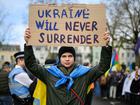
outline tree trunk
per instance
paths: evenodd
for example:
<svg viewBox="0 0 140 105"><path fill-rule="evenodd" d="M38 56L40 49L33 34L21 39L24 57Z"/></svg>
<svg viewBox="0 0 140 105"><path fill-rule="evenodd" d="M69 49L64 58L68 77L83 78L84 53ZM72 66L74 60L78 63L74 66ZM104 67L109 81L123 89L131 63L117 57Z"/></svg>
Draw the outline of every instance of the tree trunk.
<svg viewBox="0 0 140 105"><path fill-rule="evenodd" d="M136 55L136 66L137 64L140 68L140 55Z"/></svg>

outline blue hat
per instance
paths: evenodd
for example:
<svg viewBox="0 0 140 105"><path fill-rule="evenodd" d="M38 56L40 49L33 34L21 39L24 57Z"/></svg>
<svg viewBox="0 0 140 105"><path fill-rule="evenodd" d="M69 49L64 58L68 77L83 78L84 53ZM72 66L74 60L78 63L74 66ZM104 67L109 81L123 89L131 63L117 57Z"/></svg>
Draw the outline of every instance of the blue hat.
<svg viewBox="0 0 140 105"><path fill-rule="evenodd" d="M20 52L18 52L14 54L15 59L22 58L24 58L24 52L22 51Z"/></svg>

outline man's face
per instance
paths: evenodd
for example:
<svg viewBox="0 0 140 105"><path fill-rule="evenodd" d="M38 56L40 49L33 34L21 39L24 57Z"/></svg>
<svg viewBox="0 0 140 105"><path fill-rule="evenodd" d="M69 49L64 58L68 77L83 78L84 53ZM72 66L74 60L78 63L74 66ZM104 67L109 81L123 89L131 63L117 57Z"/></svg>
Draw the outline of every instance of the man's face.
<svg viewBox="0 0 140 105"><path fill-rule="evenodd" d="M67 52L65 53L63 53L60 58L60 61L63 66L67 68L70 68L74 63L74 57L71 53Z"/></svg>
<svg viewBox="0 0 140 105"><path fill-rule="evenodd" d="M137 65L135 68L136 72L139 68Z"/></svg>
<svg viewBox="0 0 140 105"><path fill-rule="evenodd" d="M8 72L12 69L10 67L6 65L6 66L3 67L3 71Z"/></svg>
<svg viewBox="0 0 140 105"><path fill-rule="evenodd" d="M18 65L20 65L22 67L26 66L25 65L24 58L19 58L18 61Z"/></svg>

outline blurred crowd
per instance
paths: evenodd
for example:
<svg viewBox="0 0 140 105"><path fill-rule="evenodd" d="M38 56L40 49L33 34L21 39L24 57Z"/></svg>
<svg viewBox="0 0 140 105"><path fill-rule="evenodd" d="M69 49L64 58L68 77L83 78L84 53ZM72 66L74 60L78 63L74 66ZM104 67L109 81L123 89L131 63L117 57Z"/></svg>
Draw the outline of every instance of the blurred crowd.
<svg viewBox="0 0 140 105"><path fill-rule="evenodd" d="M94 95L96 96L100 96L104 99L119 99L121 101L127 103L125 104L136 105L140 105L140 73L140 69L137 65L133 64L133 68L126 67L124 64L120 65L121 64L116 64L109 73L105 74L106 75L101 76L101 78L96 81L94 91ZM131 69L133 70L130 70Z"/></svg>

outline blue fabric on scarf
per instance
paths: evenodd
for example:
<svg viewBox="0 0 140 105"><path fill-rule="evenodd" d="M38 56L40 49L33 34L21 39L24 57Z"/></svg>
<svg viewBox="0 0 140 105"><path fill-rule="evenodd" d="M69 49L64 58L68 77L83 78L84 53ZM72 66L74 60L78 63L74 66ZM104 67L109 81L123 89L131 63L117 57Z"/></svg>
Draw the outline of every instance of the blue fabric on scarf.
<svg viewBox="0 0 140 105"><path fill-rule="evenodd" d="M88 71L89 73L90 68L86 67L87 66L78 65L70 74L69 76L64 75L62 71L58 68L56 67L58 66L52 66L46 70L50 71L48 72L55 76L59 78L61 78L56 82L55 87L60 87L58 86L63 85L69 80L67 88L67 90L71 90L70 89L72 86L74 82L73 78L74 79L77 78L87 73Z"/></svg>

